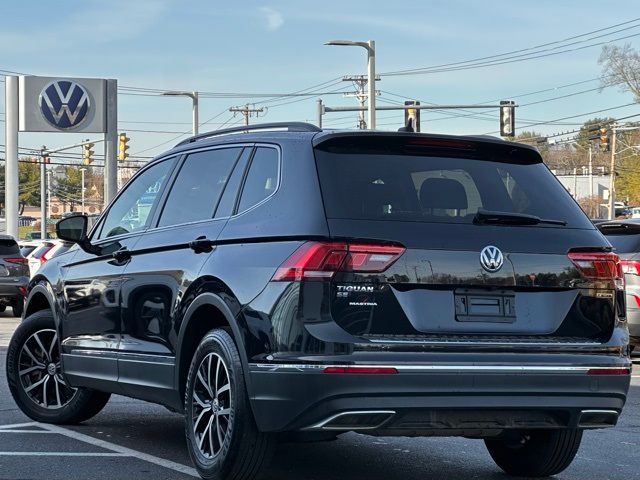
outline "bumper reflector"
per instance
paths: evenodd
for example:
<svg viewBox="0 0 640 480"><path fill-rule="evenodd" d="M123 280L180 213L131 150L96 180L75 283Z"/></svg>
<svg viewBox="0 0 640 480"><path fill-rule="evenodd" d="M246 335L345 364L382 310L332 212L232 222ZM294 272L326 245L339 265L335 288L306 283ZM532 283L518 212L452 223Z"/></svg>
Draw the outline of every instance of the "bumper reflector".
<svg viewBox="0 0 640 480"><path fill-rule="evenodd" d="M631 375L631 368L626 367L622 367L608 368L592 368L587 371L587 375Z"/></svg>

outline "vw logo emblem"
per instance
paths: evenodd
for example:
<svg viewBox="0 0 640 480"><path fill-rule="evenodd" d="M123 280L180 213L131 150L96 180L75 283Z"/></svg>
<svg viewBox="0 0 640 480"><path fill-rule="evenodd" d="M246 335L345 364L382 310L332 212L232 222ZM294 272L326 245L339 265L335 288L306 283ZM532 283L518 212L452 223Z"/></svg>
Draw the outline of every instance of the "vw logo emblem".
<svg viewBox="0 0 640 480"><path fill-rule="evenodd" d="M502 267L504 260L503 255L499 248L491 245L483 248L480 253L480 264L486 271L491 272L497 272Z"/></svg>
<svg viewBox="0 0 640 480"><path fill-rule="evenodd" d="M67 80L58 80L50 83L44 87L40 94L39 101L40 110L43 116L50 124L59 129L68 129L76 127L86 119L90 106L90 100L87 90L81 85L75 82Z"/></svg>

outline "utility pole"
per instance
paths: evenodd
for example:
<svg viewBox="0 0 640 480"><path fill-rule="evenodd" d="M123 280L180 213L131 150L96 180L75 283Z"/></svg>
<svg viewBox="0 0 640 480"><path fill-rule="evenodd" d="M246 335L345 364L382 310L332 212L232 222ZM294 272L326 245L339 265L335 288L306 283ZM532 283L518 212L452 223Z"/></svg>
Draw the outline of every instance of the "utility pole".
<svg viewBox="0 0 640 480"><path fill-rule="evenodd" d="M593 197L594 193L593 184L593 176L592 155L592 148L591 144L589 144L588 155L588 162L589 184L589 193L590 197Z"/></svg>
<svg viewBox="0 0 640 480"><path fill-rule="evenodd" d="M41 148L40 162L41 198L41 239L44 240L48 237L46 236L47 230L47 217L48 219L47 210L47 195L46 197L47 189L47 172L45 158L46 145Z"/></svg>
<svg viewBox="0 0 640 480"><path fill-rule="evenodd" d="M609 198L609 219L611 220L615 218L615 164L616 146L617 128L617 124L614 123L612 126L611 151L610 164L610 175Z"/></svg>
<svg viewBox="0 0 640 480"><path fill-rule="evenodd" d="M252 108L247 103L244 107L233 107L229 108L229 111L235 114L240 112L244 117L244 122L245 126L249 126L249 119L252 115L258 117L260 113L264 112L264 108Z"/></svg>
<svg viewBox="0 0 640 480"><path fill-rule="evenodd" d="M343 81L348 81L353 83L356 91L343 94L346 97L356 97L362 108L358 113L358 128L362 130L367 129L367 123L365 119L365 114L364 109L368 96L367 90L368 76L366 75L349 75L342 78ZM381 79L379 75L374 79L378 82ZM378 90L374 94L379 95Z"/></svg>
<svg viewBox="0 0 640 480"><path fill-rule="evenodd" d="M86 214L85 209L85 173L87 169L83 167L84 168L80 168L81 176L81 208L82 214ZM120 171L120 169L117 170Z"/></svg>
<svg viewBox="0 0 640 480"><path fill-rule="evenodd" d="M46 176L46 184L47 200L46 205L47 203L47 217L50 218L51 214L51 187L50 189L51 181L50 183L51 175L50 177L51 171L47 169Z"/></svg>

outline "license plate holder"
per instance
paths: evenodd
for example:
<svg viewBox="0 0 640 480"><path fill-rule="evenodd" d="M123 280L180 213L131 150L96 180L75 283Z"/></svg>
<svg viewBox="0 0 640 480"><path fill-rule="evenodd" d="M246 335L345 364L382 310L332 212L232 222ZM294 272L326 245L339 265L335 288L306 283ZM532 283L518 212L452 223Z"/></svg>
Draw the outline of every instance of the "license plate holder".
<svg viewBox="0 0 640 480"><path fill-rule="evenodd" d="M456 291L454 295L456 319L459 322L478 322L501 323L514 323L516 319L515 293L511 292L499 291L501 292L487 292L462 289Z"/></svg>

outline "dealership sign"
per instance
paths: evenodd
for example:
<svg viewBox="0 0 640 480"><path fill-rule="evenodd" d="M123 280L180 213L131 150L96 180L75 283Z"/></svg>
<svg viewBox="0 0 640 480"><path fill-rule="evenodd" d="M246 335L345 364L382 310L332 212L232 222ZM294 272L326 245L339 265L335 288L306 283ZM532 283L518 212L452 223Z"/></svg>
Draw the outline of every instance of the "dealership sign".
<svg viewBox="0 0 640 480"><path fill-rule="evenodd" d="M32 76L21 76L19 88L19 130L27 132L62 132L85 133L103 133L106 129L106 81L102 79L74 78L56 78Z"/></svg>

